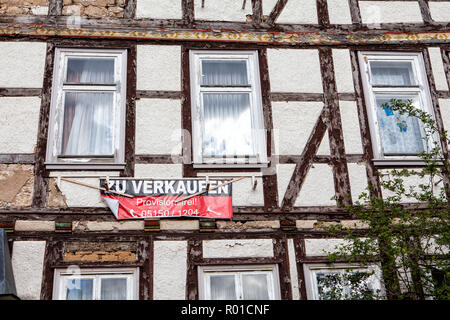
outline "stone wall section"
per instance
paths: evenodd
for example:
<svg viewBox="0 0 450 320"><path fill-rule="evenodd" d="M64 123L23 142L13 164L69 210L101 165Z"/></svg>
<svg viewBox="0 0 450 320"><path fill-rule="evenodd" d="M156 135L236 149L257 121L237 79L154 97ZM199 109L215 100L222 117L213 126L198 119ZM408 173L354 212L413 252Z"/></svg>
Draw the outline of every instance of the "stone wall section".
<svg viewBox="0 0 450 320"><path fill-rule="evenodd" d="M64 0L63 5L62 14L69 16L78 16L94 18L111 17L117 18L121 18L124 16L125 0Z"/></svg>
<svg viewBox="0 0 450 320"><path fill-rule="evenodd" d="M49 1L47 0L0 0L0 15L46 15L48 11Z"/></svg>

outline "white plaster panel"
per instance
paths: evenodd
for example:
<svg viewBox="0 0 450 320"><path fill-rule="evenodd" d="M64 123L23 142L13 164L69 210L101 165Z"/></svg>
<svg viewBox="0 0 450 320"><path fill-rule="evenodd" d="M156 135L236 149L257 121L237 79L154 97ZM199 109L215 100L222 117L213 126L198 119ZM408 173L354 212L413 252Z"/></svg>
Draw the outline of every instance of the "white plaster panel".
<svg viewBox="0 0 450 320"><path fill-rule="evenodd" d="M417 1L359 1L362 21L365 24L394 23L419 23L423 22L419 6Z"/></svg>
<svg viewBox="0 0 450 320"><path fill-rule="evenodd" d="M181 154L182 143L181 138L181 100L159 99L141 99L136 102L136 154L170 154L177 155Z"/></svg>
<svg viewBox="0 0 450 320"><path fill-rule="evenodd" d="M182 10L181 5L182 1L176 1L146 0L138 0L136 4L136 17L139 18L167 19L182 19Z"/></svg>
<svg viewBox="0 0 450 320"><path fill-rule="evenodd" d="M240 0L231 0L209 1L205 1L203 9L201 6L202 0L194 0L195 20L226 21L235 21L246 22L246 15L252 15L252 6L249 0L243 10L242 7L243 2Z"/></svg>
<svg viewBox="0 0 450 320"><path fill-rule="evenodd" d="M180 82L181 74L181 51L180 46L158 45L137 45L137 90L172 90L179 91L181 88Z"/></svg>
<svg viewBox="0 0 450 320"><path fill-rule="evenodd" d="M300 155L305 147L308 139L311 134L315 124L323 108L323 102L272 102L272 106L273 124L275 132L275 141L276 151L280 154Z"/></svg>
<svg viewBox="0 0 450 320"><path fill-rule="evenodd" d="M346 154L362 154L363 152L362 144L360 127L359 123L358 112L356 102L352 101L339 101L340 107L341 118L345 148Z"/></svg>
<svg viewBox="0 0 450 320"><path fill-rule="evenodd" d="M317 24L318 22L316 3L316 0L289 0L278 18L275 22L282 24Z"/></svg>
<svg viewBox="0 0 450 320"><path fill-rule="evenodd" d="M329 140L328 130L326 130L321 142L317 151L317 155L330 155Z"/></svg>
<svg viewBox="0 0 450 320"><path fill-rule="evenodd" d="M271 83L271 90L274 92L292 92L315 93L323 93L319 57L317 49L268 49L267 53L270 79Z"/></svg>
<svg viewBox="0 0 450 320"><path fill-rule="evenodd" d="M127 230L144 230L144 220L137 220L135 221L115 221L109 222L103 221L105 222L99 221L74 221L72 226L73 231L109 231L113 232Z"/></svg>
<svg viewBox="0 0 450 320"><path fill-rule="evenodd" d="M187 245L186 241L154 241L154 261L153 290L154 300L184 300L185 298L187 259Z"/></svg>
<svg viewBox="0 0 450 320"><path fill-rule="evenodd" d="M355 202L359 200L358 197L364 192L368 192L366 189L368 185L367 180L366 169L364 164L348 163L347 165L349 174L350 184L352 197L352 201Z"/></svg>
<svg viewBox="0 0 450 320"><path fill-rule="evenodd" d="M333 252L337 247L347 243L345 240L341 239L305 239L305 246L306 256L327 256L328 252Z"/></svg>
<svg viewBox="0 0 450 320"><path fill-rule="evenodd" d="M339 93L354 93L354 87L352 71L350 53L348 49L333 49L332 51L335 73L336 83L337 89Z"/></svg>
<svg viewBox="0 0 450 320"><path fill-rule="evenodd" d="M73 183L67 181L61 180L59 187L66 200L67 207L108 207L104 201L100 195L100 191L96 189ZM91 185L95 186L99 186L99 178L69 178L72 180ZM106 174L99 173L98 176L103 176Z"/></svg>
<svg viewBox="0 0 450 320"><path fill-rule="evenodd" d="M290 278L291 282L292 298L294 300L300 300L300 296L298 282L298 275L296 259L295 251L294 246L293 239L288 239L288 248L289 266Z"/></svg>
<svg viewBox="0 0 450 320"><path fill-rule="evenodd" d="M274 257L272 239L235 239L231 240L203 240L203 258L235 258L242 257L240 258L248 257Z"/></svg>
<svg viewBox="0 0 450 320"><path fill-rule="evenodd" d="M262 178L258 177L254 177L257 182L257 185L254 191L251 181L253 180L251 178L247 178L233 183L232 186L232 202L233 206L263 206L264 204L263 185Z"/></svg>
<svg viewBox="0 0 450 320"><path fill-rule="evenodd" d="M16 231L54 231L55 229L55 221L32 221L22 220L18 220L15 222L14 229Z"/></svg>
<svg viewBox="0 0 450 320"><path fill-rule="evenodd" d="M0 71L0 87L19 88L42 88L46 53L46 43L34 42L0 42Z"/></svg>
<svg viewBox="0 0 450 320"><path fill-rule="evenodd" d="M34 15L47 15L48 13L48 6L34 6L30 8L32 9L31 10Z"/></svg>
<svg viewBox="0 0 450 320"><path fill-rule="evenodd" d="M270 14L278 0L263 0L262 3L262 5L263 15L267 16L270 15Z"/></svg>
<svg viewBox="0 0 450 320"><path fill-rule="evenodd" d="M0 153L33 153L36 145L39 120L40 104L41 102L39 98L35 97L1 97L0 102ZM0 72L0 78L2 73Z"/></svg>
<svg viewBox="0 0 450 320"><path fill-rule="evenodd" d="M338 0L328 0L327 3L330 22L332 24L352 24L349 3L348 1Z"/></svg>
<svg viewBox="0 0 450 320"><path fill-rule="evenodd" d="M448 91L449 89L447 81L446 72L445 74L444 68L443 61L440 48L438 47L431 47L433 48L428 48L432 68L433 76L437 90L441 90Z"/></svg>
<svg viewBox="0 0 450 320"><path fill-rule="evenodd" d="M279 164L276 166L277 174L277 182L278 192L279 204L281 207L281 205L289 183L296 165L294 164Z"/></svg>
<svg viewBox="0 0 450 320"><path fill-rule="evenodd" d="M46 245L46 241L14 241L12 255L12 265L16 288L18 297L24 300L39 300L40 298L45 250Z"/></svg>
<svg viewBox="0 0 450 320"><path fill-rule="evenodd" d="M138 178L182 178L183 175L182 170L182 164L135 164L135 177Z"/></svg>
<svg viewBox="0 0 450 320"><path fill-rule="evenodd" d="M439 103L440 111L444 126L444 129L448 131L447 135L450 135L450 99L439 99Z"/></svg>
<svg viewBox="0 0 450 320"><path fill-rule="evenodd" d="M432 19L436 21L437 22L449 22L450 20L450 1L440 2L429 1L428 3L430 10Z"/></svg>
<svg viewBox="0 0 450 320"><path fill-rule="evenodd" d="M199 228L199 220L187 220L169 219L165 220L164 219L160 220L160 229L163 230L198 230Z"/></svg>
<svg viewBox="0 0 450 320"><path fill-rule="evenodd" d="M336 201L331 199L335 195L333 175L331 167L326 164L314 164L310 169L303 184L298 197L295 202L295 206L331 206L336 205Z"/></svg>

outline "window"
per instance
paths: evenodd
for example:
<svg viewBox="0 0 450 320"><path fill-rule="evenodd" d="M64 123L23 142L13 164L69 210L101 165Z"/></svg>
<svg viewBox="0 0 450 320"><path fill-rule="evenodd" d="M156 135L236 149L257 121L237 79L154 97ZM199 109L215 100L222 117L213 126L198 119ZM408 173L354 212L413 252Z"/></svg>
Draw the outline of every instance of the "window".
<svg viewBox="0 0 450 320"><path fill-rule="evenodd" d="M275 300L280 299L280 293L278 275L278 269L276 265L264 265L250 266L223 266L199 267L199 298L205 300Z"/></svg>
<svg viewBox="0 0 450 320"><path fill-rule="evenodd" d="M64 166L86 168L122 169L124 165L125 113L126 93L126 50L103 50L67 49L57 48L55 54L55 58L48 144L46 162L48 169L64 168Z"/></svg>
<svg viewBox="0 0 450 320"><path fill-rule="evenodd" d="M331 267L324 264L304 264L305 278L305 282L307 290L307 295L309 300L317 300L366 299L372 295L381 295L380 280L380 272L377 267L363 268L357 266L341 265L334 265Z"/></svg>
<svg viewBox="0 0 450 320"><path fill-rule="evenodd" d="M235 51L231 52L205 51L190 51L193 140L193 149L194 167L213 167L226 165L233 167L258 167L267 166L266 142L262 109L258 56L256 51Z"/></svg>
<svg viewBox="0 0 450 320"><path fill-rule="evenodd" d="M417 118L399 114L391 109L380 107L385 103L389 102L393 98L405 101L412 100L414 106L432 115L433 111L423 59L421 53L373 52L360 52L359 57L362 73L363 84L374 149L375 160L395 161L418 160L418 154L427 150L429 145L431 148L432 141L426 141L423 125Z"/></svg>
<svg viewBox="0 0 450 320"><path fill-rule="evenodd" d="M69 268L65 269L55 269L55 276L53 298L56 300L131 300L138 299L138 268L128 269L74 269Z"/></svg>

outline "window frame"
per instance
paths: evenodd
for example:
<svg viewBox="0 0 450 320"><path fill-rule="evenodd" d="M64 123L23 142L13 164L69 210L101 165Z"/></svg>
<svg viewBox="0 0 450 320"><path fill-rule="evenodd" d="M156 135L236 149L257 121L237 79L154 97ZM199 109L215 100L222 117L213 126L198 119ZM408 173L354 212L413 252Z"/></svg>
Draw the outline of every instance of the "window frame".
<svg viewBox="0 0 450 320"><path fill-rule="evenodd" d="M325 271L334 272L332 271L338 272L345 273L345 270L349 269L357 271L374 272L373 276L375 280L379 280L375 283L372 283L375 290L380 290L380 295L384 295L384 290L380 281L381 277L381 269L376 265L367 266L367 267L355 264L346 264L342 263L334 264L319 263L315 264L303 264L306 291L308 300L319 300L317 281L317 279L315 276L316 273Z"/></svg>
<svg viewBox="0 0 450 320"><path fill-rule="evenodd" d="M416 96L420 104L420 109L428 113L436 120L423 56L422 52L405 52L367 51L359 51L358 56L361 76L370 131L373 148L374 159L372 159L375 165L418 165L423 164L423 160L417 155L385 155L383 151L381 136L377 114L376 96L385 94L387 95L396 94L400 96L405 95L412 95ZM412 70L414 76L417 84L409 86L392 86L372 85L369 63L372 61L384 61L389 62L402 61L411 62ZM439 141L439 137L435 133L428 142L428 147L432 148L434 141Z"/></svg>
<svg viewBox="0 0 450 320"><path fill-rule="evenodd" d="M121 170L125 168L125 135L127 72L127 49L95 49L73 48L56 48L55 51L52 89L50 108L48 137L45 164L47 169L90 169ZM113 110L113 156L65 156L60 154L62 139L64 115L64 92L114 92L113 99L114 103ZM67 63L69 57L114 58L115 63L114 78L114 84L97 85L64 83L67 71Z"/></svg>
<svg viewBox="0 0 450 320"><path fill-rule="evenodd" d="M268 264L266 265L239 265L221 266L217 265L209 266L198 266L198 284L199 300L211 300L209 282L209 274L228 274L235 275L235 281L237 293L243 293L242 289L242 284L237 281L236 275L247 273L266 273L271 275L268 282L269 296L269 300L281 300L281 295L278 264ZM242 296L238 296L237 301L243 300L243 294Z"/></svg>
<svg viewBox="0 0 450 320"><path fill-rule="evenodd" d="M87 268L75 269L80 270L80 274L73 274L74 269L66 268L57 268L54 272L53 295L53 300L66 300L65 293L67 288L65 279L73 279L94 278L93 287L93 300L100 300L101 286L99 283L102 278L111 277L120 277L118 276L126 277L127 281L127 300L139 300L139 268Z"/></svg>
<svg viewBox="0 0 450 320"><path fill-rule="evenodd" d="M192 144L193 162L194 168L219 168L223 167L240 168L259 168L268 167L266 138L264 122L258 52L257 50L235 51L213 50L189 50L190 64L190 83L192 122ZM203 114L204 110L201 96L202 92L244 92L250 94L250 108L252 124L252 141L254 145L255 157L244 158L224 157L220 157L209 159L203 156L203 136L202 132L204 124ZM201 88L201 60L246 60L247 74L249 82L249 86L221 86Z"/></svg>

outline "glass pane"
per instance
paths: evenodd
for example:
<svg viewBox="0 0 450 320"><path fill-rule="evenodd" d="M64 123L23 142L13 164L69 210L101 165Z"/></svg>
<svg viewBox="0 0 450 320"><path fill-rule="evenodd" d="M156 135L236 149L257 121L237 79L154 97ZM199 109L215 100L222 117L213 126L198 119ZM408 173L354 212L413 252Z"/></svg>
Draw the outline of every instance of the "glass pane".
<svg viewBox="0 0 450 320"><path fill-rule="evenodd" d="M269 299L267 275L265 274L243 274L242 276L243 286L243 290L244 300L267 300Z"/></svg>
<svg viewBox="0 0 450 320"><path fill-rule="evenodd" d="M64 117L61 155L113 155L113 93L88 93L70 92L65 94Z"/></svg>
<svg viewBox="0 0 450 320"><path fill-rule="evenodd" d="M372 75L372 85L392 85L396 86L409 85L415 85L416 83L413 72L412 63L404 61L370 61L370 67Z"/></svg>
<svg viewBox="0 0 450 320"><path fill-rule="evenodd" d="M236 300L235 275L210 275L210 284L211 300Z"/></svg>
<svg viewBox="0 0 450 320"><path fill-rule="evenodd" d="M126 300L127 296L127 278L105 278L101 280L101 295L100 300Z"/></svg>
<svg viewBox="0 0 450 320"><path fill-rule="evenodd" d="M371 276L365 272L358 271L354 272L320 272L316 273L316 277L319 300L352 300L369 299L374 292L374 291L371 285Z"/></svg>
<svg viewBox="0 0 450 320"><path fill-rule="evenodd" d="M382 96L376 97L378 119L384 155L416 155L424 151L424 143L422 130L419 121L416 117L410 117L406 115L400 115L398 112L388 108L385 109L381 107L384 103L388 103L393 98L401 99L406 102L409 99L414 99L414 97Z"/></svg>
<svg viewBox="0 0 450 320"><path fill-rule="evenodd" d="M204 116L203 156L238 156L253 155L252 136L252 127L249 94L233 93L219 93L209 94L203 94Z"/></svg>
<svg viewBox="0 0 450 320"><path fill-rule="evenodd" d="M66 300L93 300L93 279L66 279Z"/></svg>
<svg viewBox="0 0 450 320"><path fill-rule="evenodd" d="M90 58L72 57L68 57L67 68L66 82L77 83L106 84L110 84L114 83L114 59L110 58Z"/></svg>
<svg viewBox="0 0 450 320"><path fill-rule="evenodd" d="M202 60L202 85L220 85L224 86L237 85L247 85L248 83L246 61L232 60L233 61L215 60Z"/></svg>

